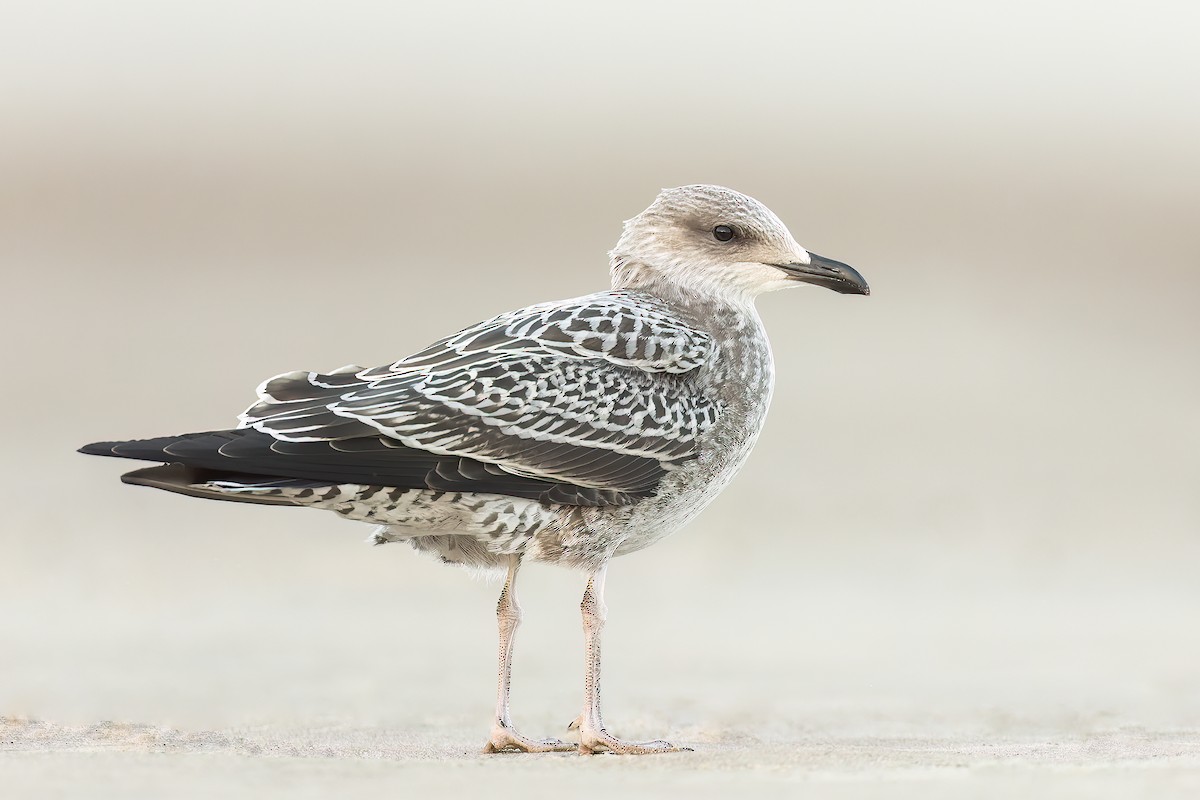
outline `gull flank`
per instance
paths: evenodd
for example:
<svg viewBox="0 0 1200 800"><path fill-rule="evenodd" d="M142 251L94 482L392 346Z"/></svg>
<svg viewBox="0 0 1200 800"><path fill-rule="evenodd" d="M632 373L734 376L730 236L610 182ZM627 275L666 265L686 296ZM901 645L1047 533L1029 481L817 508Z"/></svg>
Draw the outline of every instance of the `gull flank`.
<svg viewBox="0 0 1200 800"><path fill-rule="evenodd" d="M581 569L589 574L581 605L585 643L584 703L576 722L582 753L642 754L683 750L667 741L627 742L610 735L600 715L600 636L605 623L604 582L609 560L647 547L689 522L731 481L749 456L764 423L773 388L773 359L765 331L752 302L759 293L809 284L848 294L869 294L867 283L853 267L806 252L772 212L752 198L719 186L694 185L664 190L650 207L629 221L611 254L611 290L508 312L436 342L415 355L375 368L349 366L326 373L296 371L268 379L235 429L84 446L83 452L163 463L123 475L124 482L210 499L323 509L376 525L375 543L406 542L449 563L507 572L497 609L500 639L497 706L485 752L568 750L576 745L521 735L510 718L509 691L514 634L522 616L514 585L521 563L534 560Z"/></svg>

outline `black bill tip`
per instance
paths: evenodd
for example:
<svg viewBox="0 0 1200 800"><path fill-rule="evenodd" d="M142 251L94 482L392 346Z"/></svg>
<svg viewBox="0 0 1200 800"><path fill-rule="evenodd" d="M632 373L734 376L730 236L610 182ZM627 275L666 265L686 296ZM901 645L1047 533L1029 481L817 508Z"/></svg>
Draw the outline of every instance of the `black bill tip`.
<svg viewBox="0 0 1200 800"><path fill-rule="evenodd" d="M773 265L786 273L791 279L824 287L843 294L870 295L870 289L866 279L855 269L844 263L810 253L810 262L806 264L794 263Z"/></svg>

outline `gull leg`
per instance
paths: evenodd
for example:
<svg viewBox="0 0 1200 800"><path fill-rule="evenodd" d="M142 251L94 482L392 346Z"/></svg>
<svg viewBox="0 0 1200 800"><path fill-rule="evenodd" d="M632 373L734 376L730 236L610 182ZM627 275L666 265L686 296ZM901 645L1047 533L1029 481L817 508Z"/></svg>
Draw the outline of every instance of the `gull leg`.
<svg viewBox="0 0 1200 800"><path fill-rule="evenodd" d="M515 582L520 563L520 555L510 556L507 576L497 606L497 616L499 632L498 677L497 705L489 740L484 749L483 753L493 753L505 751L534 752L568 751L576 749L574 745L555 739L533 740L518 733L512 725L509 704L512 656L516 630L520 623L522 611L516 597Z"/></svg>
<svg viewBox="0 0 1200 800"><path fill-rule="evenodd" d="M603 591L607 564L595 571L589 579L581 604L585 643L585 696L583 713L570 727L579 729L580 737L579 753L591 754L601 751L632 755L685 751L691 748L676 746L667 741L657 740L646 742L626 742L618 739L607 732L602 721L600 705L600 646L601 634L605 623L607 610L603 600Z"/></svg>

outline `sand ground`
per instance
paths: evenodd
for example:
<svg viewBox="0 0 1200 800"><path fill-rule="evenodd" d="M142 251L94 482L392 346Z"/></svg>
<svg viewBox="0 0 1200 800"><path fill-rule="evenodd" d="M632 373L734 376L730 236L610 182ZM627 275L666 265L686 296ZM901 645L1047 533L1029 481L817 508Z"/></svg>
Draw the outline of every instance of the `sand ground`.
<svg viewBox="0 0 1200 800"><path fill-rule="evenodd" d="M220 733L181 735L176 732L115 726L54 743L42 741L21 758L7 752L0 757L0 777L14 797L255 797L285 793L299 797L373 797L381 794L462 797L486 793L493 796L554 797L569 793L647 797L967 797L1190 798L1200 791L1200 738L1193 734L1150 734L1138 731L1086 736L1059 733L1051 744L1041 737L976 740L954 736L936 739L796 739L735 744L712 742L703 755L688 754L632 763L612 758L582 760L568 755L484 759L463 753L462 741L446 742L438 735L404 747L408 737L394 733L322 729L256 738ZM341 755L327 743L333 738L351 750Z"/></svg>

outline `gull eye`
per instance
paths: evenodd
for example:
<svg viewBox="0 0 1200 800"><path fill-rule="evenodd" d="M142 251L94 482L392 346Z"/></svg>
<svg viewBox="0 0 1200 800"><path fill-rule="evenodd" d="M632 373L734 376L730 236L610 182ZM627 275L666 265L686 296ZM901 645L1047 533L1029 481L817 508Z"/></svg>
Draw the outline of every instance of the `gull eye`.
<svg viewBox="0 0 1200 800"><path fill-rule="evenodd" d="M724 225L718 225L714 227L712 232L715 239L721 242L727 242L733 239L735 235L734 231L730 226Z"/></svg>

